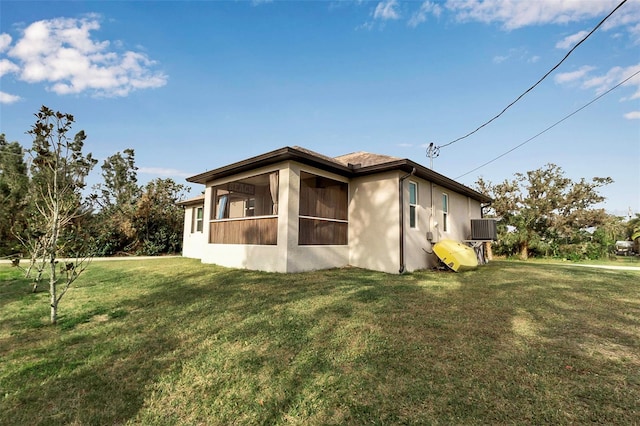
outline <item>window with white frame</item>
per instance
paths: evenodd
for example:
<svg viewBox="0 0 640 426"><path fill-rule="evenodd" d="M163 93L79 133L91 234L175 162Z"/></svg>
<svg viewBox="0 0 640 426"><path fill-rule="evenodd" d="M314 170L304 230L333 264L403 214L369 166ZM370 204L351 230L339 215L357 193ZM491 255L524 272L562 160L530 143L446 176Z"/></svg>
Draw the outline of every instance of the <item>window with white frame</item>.
<svg viewBox="0 0 640 426"><path fill-rule="evenodd" d="M442 195L442 206L443 220L442 218L443 231L446 232L448 231L448 225L449 203L449 199L448 194L444 193Z"/></svg>
<svg viewBox="0 0 640 426"><path fill-rule="evenodd" d="M203 207L194 207L193 211L192 232L202 232L203 230Z"/></svg>
<svg viewBox="0 0 640 426"><path fill-rule="evenodd" d="M411 182L410 180L409 185L409 220L410 228L417 228L417 216L418 194L418 186L416 182Z"/></svg>

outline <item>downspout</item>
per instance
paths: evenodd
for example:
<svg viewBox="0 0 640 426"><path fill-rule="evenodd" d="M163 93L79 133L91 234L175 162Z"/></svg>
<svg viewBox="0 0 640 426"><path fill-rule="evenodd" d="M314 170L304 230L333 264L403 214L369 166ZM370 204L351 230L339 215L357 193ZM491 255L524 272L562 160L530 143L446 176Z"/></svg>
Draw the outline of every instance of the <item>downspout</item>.
<svg viewBox="0 0 640 426"><path fill-rule="evenodd" d="M405 269L404 248L405 237L404 228L404 188L403 184L405 180L411 176L417 171L413 167L412 171L399 179L399 203L400 207L399 220L399 249L400 263L399 272L400 274L404 273Z"/></svg>

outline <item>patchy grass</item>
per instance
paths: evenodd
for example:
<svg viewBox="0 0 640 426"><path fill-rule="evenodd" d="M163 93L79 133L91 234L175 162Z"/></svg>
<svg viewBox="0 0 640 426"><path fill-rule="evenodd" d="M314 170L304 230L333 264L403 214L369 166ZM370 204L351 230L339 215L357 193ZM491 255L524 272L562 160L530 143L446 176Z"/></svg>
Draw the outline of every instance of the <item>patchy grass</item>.
<svg viewBox="0 0 640 426"><path fill-rule="evenodd" d="M225 269L181 258L137 261L93 263L61 302L59 326L48 326L47 293L30 293L30 285L6 265L0 268L0 424L471 424L578 424L589 423L632 424L640 422L640 272L497 261L465 274L423 272L398 276L353 269L284 275Z"/></svg>

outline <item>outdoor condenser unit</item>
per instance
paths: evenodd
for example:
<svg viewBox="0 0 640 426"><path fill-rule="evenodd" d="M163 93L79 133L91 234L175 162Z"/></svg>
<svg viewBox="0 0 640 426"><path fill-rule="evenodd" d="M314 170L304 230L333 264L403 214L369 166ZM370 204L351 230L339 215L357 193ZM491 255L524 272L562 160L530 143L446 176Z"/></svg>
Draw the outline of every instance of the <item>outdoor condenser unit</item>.
<svg viewBox="0 0 640 426"><path fill-rule="evenodd" d="M471 219L471 226L472 240L490 240L494 241L497 240L497 236L496 219Z"/></svg>

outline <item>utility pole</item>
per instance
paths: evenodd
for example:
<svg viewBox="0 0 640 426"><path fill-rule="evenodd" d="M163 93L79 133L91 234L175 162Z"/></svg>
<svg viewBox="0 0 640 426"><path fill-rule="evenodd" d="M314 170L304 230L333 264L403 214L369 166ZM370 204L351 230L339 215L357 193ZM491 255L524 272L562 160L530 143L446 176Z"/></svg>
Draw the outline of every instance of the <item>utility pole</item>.
<svg viewBox="0 0 640 426"><path fill-rule="evenodd" d="M440 153L440 148L439 146L435 146L433 142L431 142L428 147L427 150L427 156L430 160L430 169L434 170L433 169L433 159L438 157Z"/></svg>

